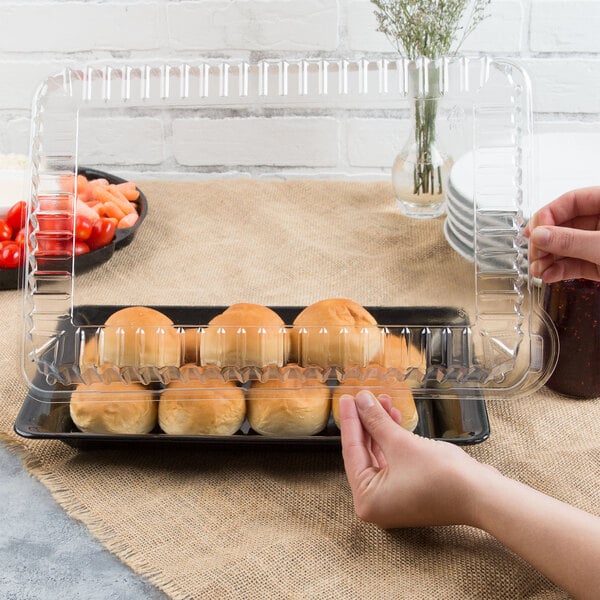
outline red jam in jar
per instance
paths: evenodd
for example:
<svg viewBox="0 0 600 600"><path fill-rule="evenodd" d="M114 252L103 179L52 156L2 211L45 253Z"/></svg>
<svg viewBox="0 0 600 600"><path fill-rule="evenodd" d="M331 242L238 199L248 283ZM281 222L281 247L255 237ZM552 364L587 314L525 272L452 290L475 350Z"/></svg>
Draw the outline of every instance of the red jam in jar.
<svg viewBox="0 0 600 600"><path fill-rule="evenodd" d="M557 328L560 345L557 367L547 383L549 388L559 393L578 398L591 398L600 397L600 282L583 279L574 279L546 285L544 296L544 308Z"/></svg>

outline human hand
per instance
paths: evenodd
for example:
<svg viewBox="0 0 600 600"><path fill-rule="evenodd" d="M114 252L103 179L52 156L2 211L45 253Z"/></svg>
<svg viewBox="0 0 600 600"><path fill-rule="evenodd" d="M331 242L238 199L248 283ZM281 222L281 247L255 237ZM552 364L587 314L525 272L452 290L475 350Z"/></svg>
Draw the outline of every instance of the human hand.
<svg viewBox="0 0 600 600"><path fill-rule="evenodd" d="M344 465L353 496L356 514L363 520L374 523L384 528L460 524L474 524L476 519L476 506L471 500L477 495L474 491L484 473L497 472L494 468L481 464L455 445L418 436L400 427L401 413L391 406L391 398L383 393L377 400L371 392L361 390L355 397L344 395L340 397L340 424Z"/></svg>
<svg viewBox="0 0 600 600"><path fill-rule="evenodd" d="M530 271L535 277L541 277L543 281L550 283L566 279L583 278L600 281L600 186L574 190L562 195L536 213L526 228L525 233L531 240L529 253Z"/></svg>
<svg viewBox="0 0 600 600"><path fill-rule="evenodd" d="M344 462L357 513L360 518L385 528L459 524L472 525L488 532L558 585L577 598L597 598L600 587L600 518L557 500L514 480L505 477L492 467L476 461L458 447L448 443L420 437L400 427L401 413L391 407L391 398L382 394L376 399L369 391L360 391L355 398L344 394L340 399L340 421Z"/></svg>

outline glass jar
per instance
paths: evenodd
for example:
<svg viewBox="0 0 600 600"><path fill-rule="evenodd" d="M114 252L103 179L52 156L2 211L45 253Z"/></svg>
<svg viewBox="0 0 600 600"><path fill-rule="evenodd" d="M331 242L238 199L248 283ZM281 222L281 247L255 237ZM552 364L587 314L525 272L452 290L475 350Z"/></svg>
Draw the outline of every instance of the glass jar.
<svg viewBox="0 0 600 600"><path fill-rule="evenodd" d="M547 383L549 388L559 393L576 398L591 398L600 397L600 282L583 279L573 279L546 285L544 296L544 308L557 328L560 346L557 366Z"/></svg>

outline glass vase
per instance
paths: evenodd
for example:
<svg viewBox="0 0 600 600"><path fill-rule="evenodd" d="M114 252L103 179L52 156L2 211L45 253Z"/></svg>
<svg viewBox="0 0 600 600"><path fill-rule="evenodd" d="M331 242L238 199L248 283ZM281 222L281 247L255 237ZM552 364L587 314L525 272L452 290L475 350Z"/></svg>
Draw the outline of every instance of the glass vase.
<svg viewBox="0 0 600 600"><path fill-rule="evenodd" d="M439 70L435 67L424 65L409 73L409 94L411 106L411 127L408 139L394 161L392 169L392 182L399 208L405 215L415 218L435 218L445 211L445 194L449 175L453 162L438 140L438 129L440 90Z"/></svg>

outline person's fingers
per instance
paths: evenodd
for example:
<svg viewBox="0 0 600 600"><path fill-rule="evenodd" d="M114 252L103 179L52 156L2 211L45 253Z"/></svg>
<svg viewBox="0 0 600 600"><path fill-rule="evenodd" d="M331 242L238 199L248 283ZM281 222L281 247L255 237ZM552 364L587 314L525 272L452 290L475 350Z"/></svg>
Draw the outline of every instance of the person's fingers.
<svg viewBox="0 0 600 600"><path fill-rule="evenodd" d="M381 404L386 410L394 422L395 422L399 425L402 425L402 415L401 411L396 408L392 405L392 398L387 394L381 394L377 397Z"/></svg>
<svg viewBox="0 0 600 600"><path fill-rule="evenodd" d="M385 457L380 447L375 440L371 439L371 450L378 467L383 469L387 464ZM392 405L392 401L391 397L387 394L381 394L377 396L377 398L381 405L387 413L391 415Z"/></svg>
<svg viewBox="0 0 600 600"><path fill-rule="evenodd" d="M402 425L402 415L401 411L394 407L391 408L390 414L391 418L399 425Z"/></svg>
<svg viewBox="0 0 600 600"><path fill-rule="evenodd" d="M530 241L528 258L531 265L531 263L549 256L552 257L553 255L538 247L533 241L530 236Z"/></svg>
<svg viewBox="0 0 600 600"><path fill-rule="evenodd" d="M546 283L553 283L567 279L575 279L582 278L596 281L600 281L600 265L596 265L589 262L576 259L567 258L558 260L552 258L548 260L542 260L536 261L530 265L532 275L539 277Z"/></svg>
<svg viewBox="0 0 600 600"><path fill-rule="evenodd" d="M529 268L531 274L535 277L542 277L546 271L556 263L555 256L546 254L544 257L534 260L530 263Z"/></svg>
<svg viewBox="0 0 600 600"><path fill-rule="evenodd" d="M387 394L382 393L377 396L377 398L381 405L385 410L386 412L390 413L392 406L392 401L391 397Z"/></svg>
<svg viewBox="0 0 600 600"><path fill-rule="evenodd" d="M554 227L544 226L533 229L531 236L532 242L536 245L537 249L552 254L566 257L582 259L593 263L600 264L600 232L561 227Z"/></svg>
<svg viewBox="0 0 600 600"><path fill-rule="evenodd" d="M529 253L530 262L540 259L548 252L539 246L532 236L534 230L539 227L551 227L556 226L584 230L598 230L600 226L600 186L573 190L563 194L533 214L524 231L525 235L531 238Z"/></svg>
<svg viewBox="0 0 600 600"><path fill-rule="evenodd" d="M373 459L369 447L370 443L361 423L353 397L347 394L340 396L340 424L342 447L342 454L349 483L352 490L357 489L365 478L374 475Z"/></svg>
<svg viewBox="0 0 600 600"><path fill-rule="evenodd" d="M547 252L538 246L532 236L533 231L538 227L547 226L553 226L556 224L553 216L547 205L533 215L526 227L525 234L530 238L529 257L529 261L530 263L549 255Z"/></svg>
<svg viewBox="0 0 600 600"><path fill-rule="evenodd" d="M390 416L371 392L362 389L356 396L355 400L359 416L363 426L366 431L379 446L385 455L387 451L392 449L397 438L397 434L400 429Z"/></svg>
<svg viewBox="0 0 600 600"><path fill-rule="evenodd" d="M539 218L534 221L534 226L545 225L564 225L577 217L586 216L596 216L600 215L600 186L595 186L573 190L563 194L538 211Z"/></svg>
<svg viewBox="0 0 600 600"><path fill-rule="evenodd" d="M548 206L546 206L541 209L533 214L527 224L524 232L527 237L530 237L531 232L538 226L549 225L555 225L554 217L551 212L548 208Z"/></svg>

